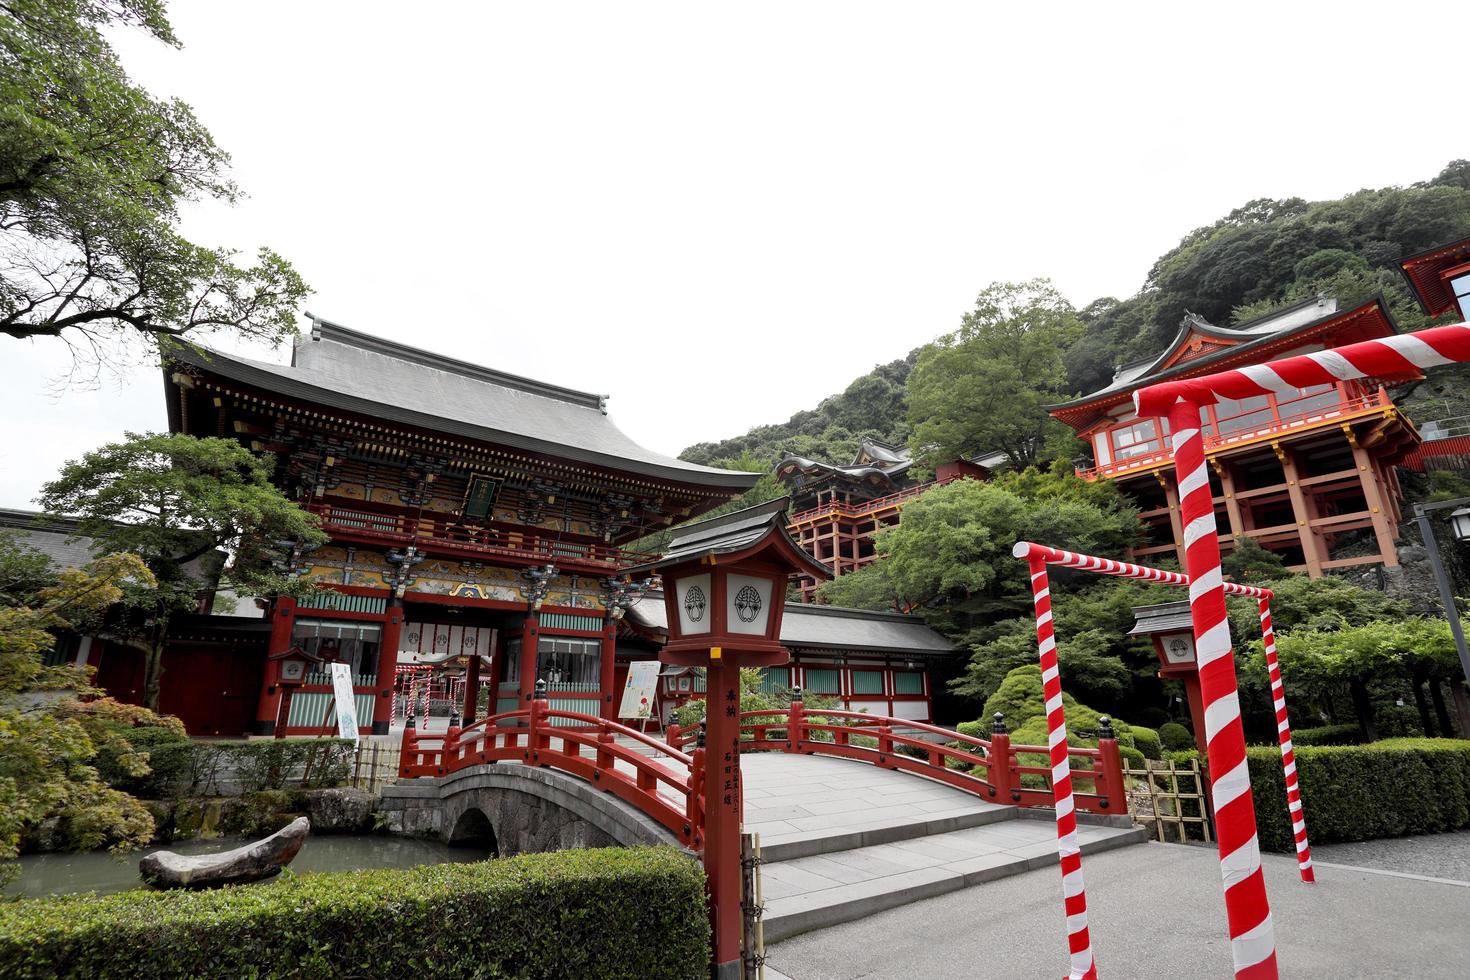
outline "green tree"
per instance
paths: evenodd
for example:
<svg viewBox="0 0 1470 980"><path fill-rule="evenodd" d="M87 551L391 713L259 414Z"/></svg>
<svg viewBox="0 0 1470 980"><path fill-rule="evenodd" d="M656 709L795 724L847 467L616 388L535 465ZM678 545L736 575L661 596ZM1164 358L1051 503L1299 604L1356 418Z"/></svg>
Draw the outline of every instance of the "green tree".
<svg viewBox="0 0 1470 980"><path fill-rule="evenodd" d="M160 0L21 0L0 5L0 332L18 338L60 336L76 350L107 359L122 337L139 337L154 348L215 329L276 344L295 332L294 311L309 290L288 262L271 250L261 248L252 267L240 267L232 250L198 245L177 230L181 205L204 198L232 202L239 192L227 175L228 158L184 102L157 99L130 80L103 34L110 27L137 28L166 44L178 46Z"/></svg>
<svg viewBox="0 0 1470 980"><path fill-rule="evenodd" d="M1278 636L1277 644L1283 679L1290 695L1301 697L1310 704L1330 703L1333 693L1345 688L1358 723L1371 741L1377 737L1370 687L1391 679L1407 685L1415 698L1426 732L1434 727L1424 695L1424 685L1430 684L1443 734L1450 734L1450 724L1440 683L1459 683L1463 676L1447 620L1410 617L1377 620L1336 629L1303 628ZM1254 647L1250 669L1264 672L1264 653L1258 640Z"/></svg>
<svg viewBox="0 0 1470 980"><path fill-rule="evenodd" d="M152 837L153 821L141 803L103 783L93 763L104 749L122 771L137 775L148 773L147 755L133 750L124 729L139 724L173 727L182 735L177 719L168 720L104 699L82 706L76 698L97 695L84 670L71 665L47 666L42 658L55 644L55 629L90 629L124 595L124 587L139 591L152 586L152 574L134 554L108 554L83 567L54 573L45 556L20 544L14 535L0 535L0 720L0 883L16 875L15 857L22 834L54 820L61 843L77 849L142 846Z"/></svg>
<svg viewBox="0 0 1470 980"><path fill-rule="evenodd" d="M1041 461L1045 445L1057 426L1044 410L1044 405L1061 400L1066 381L1063 351L1082 334L1081 323L1072 307L1047 279L1020 283L996 283L978 296L975 309L964 315L960 329L923 349L908 380L910 445L915 457L934 465L984 451L1003 451L1018 469Z"/></svg>
<svg viewBox="0 0 1470 980"><path fill-rule="evenodd" d="M998 483L961 480L933 488L905 507L901 524L878 533L875 546L883 559L850 576L823 585L823 600L845 605L864 595L890 595L900 608L921 612L949 636L960 636L973 627L989 627L997 620L1019 615L1031 602L1024 565L1012 556L1011 549L1018 540L1037 540L1089 553L1121 553L1139 534L1136 512L1116 499L1108 506L1063 495L1024 496Z"/></svg>
<svg viewBox="0 0 1470 980"><path fill-rule="evenodd" d="M276 568L282 547L321 545L326 539L315 517L286 499L270 481L275 458L253 453L232 440L182 435L128 433L125 442L109 444L65 465L58 479L45 485L39 500L49 513L78 518L78 535L92 538L103 551L130 552L140 556L156 581L156 587L128 592L124 602L136 612L131 639L145 655L145 704L157 709L162 669L162 651L171 614L196 608L202 594L215 585L216 556L226 552L231 558L220 585L248 594L283 592L309 587Z"/></svg>
<svg viewBox="0 0 1470 980"><path fill-rule="evenodd" d="M1249 584L1258 584L1287 577L1289 573L1280 555L1261 546L1254 538L1243 537L1222 561L1222 570L1226 577L1235 582Z"/></svg>

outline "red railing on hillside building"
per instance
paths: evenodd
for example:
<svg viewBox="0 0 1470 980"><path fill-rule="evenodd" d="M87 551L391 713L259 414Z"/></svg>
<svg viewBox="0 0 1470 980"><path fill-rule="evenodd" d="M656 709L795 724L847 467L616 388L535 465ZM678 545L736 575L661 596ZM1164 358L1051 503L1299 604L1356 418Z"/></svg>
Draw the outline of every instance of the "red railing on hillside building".
<svg viewBox="0 0 1470 980"><path fill-rule="evenodd" d="M1207 431L1203 436L1206 455L1248 441L1290 432L1394 408L1392 400L1384 389L1380 388L1370 394L1345 398L1335 403L1292 414L1274 413L1269 419L1225 433ZM1077 467L1076 475L1088 480L1115 476L1135 470L1170 464L1173 458L1172 450L1164 448L1089 467ZM1256 415L1264 413L1266 409L1255 409L1243 415Z"/></svg>
<svg viewBox="0 0 1470 980"><path fill-rule="evenodd" d="M841 501L830 501L790 515L786 522L791 526L833 514L849 517L857 517L874 511L886 509L913 498L921 495L935 484L931 481L863 502L852 504Z"/></svg>

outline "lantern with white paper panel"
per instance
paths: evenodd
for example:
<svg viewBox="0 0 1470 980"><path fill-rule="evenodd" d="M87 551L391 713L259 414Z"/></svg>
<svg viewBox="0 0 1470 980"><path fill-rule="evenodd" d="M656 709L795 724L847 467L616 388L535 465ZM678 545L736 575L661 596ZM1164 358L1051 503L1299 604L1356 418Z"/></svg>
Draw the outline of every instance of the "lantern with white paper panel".
<svg viewBox="0 0 1470 980"><path fill-rule="evenodd" d="M669 637L659 657L665 664L706 669L705 870L713 926L715 977L738 978L742 916L740 902L740 827L743 810L740 765L740 717L739 668L747 666L773 666L789 662L789 653L779 641L788 580L798 574L825 581L831 572L799 547L786 530L786 497L674 529L668 553L658 561L627 571L631 574L658 572L663 578Z"/></svg>

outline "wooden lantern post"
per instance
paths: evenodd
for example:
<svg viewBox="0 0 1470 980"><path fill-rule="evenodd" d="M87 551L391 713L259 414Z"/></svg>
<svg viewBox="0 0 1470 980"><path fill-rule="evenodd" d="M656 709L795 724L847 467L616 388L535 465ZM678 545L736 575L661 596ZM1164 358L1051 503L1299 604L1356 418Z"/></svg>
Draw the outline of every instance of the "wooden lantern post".
<svg viewBox="0 0 1470 980"><path fill-rule="evenodd" d="M741 960L741 822L743 813L740 762L740 667L773 666L789 662L790 656L779 640L788 580L796 573L827 579L831 572L800 548L786 532L786 498L779 499L676 529L667 556L629 572L659 572L663 580L670 636L659 657L664 664L704 667L707 673L704 867L712 916L714 975L719 980L738 980Z"/></svg>

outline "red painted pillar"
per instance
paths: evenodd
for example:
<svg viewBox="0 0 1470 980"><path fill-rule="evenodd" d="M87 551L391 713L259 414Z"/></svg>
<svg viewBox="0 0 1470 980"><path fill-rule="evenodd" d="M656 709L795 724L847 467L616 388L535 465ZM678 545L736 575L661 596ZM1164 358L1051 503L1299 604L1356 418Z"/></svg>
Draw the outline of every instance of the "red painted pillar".
<svg viewBox="0 0 1470 980"><path fill-rule="evenodd" d="M714 977L718 980L739 980L742 926L741 899L741 778L739 754L739 721L738 666L725 660L718 649L712 650L707 685L706 831L704 857L713 928Z"/></svg>
<svg viewBox="0 0 1470 980"><path fill-rule="evenodd" d="M277 720L281 710L282 690L278 682L280 661L268 659L263 674L262 685L256 711L255 734L269 736L276 734ZM267 657L283 652L290 647L296 609L295 601L288 598L277 598L271 607L271 634L267 649Z"/></svg>
<svg viewBox="0 0 1470 980"><path fill-rule="evenodd" d="M380 637L380 648L375 683L378 695L374 702L371 734L376 735L387 735L390 729L394 702L393 694L403 620L403 609L397 598L390 598L387 610L387 618Z"/></svg>
<svg viewBox="0 0 1470 980"><path fill-rule="evenodd" d="M615 665L617 621L607 614L604 620L603 632L601 646L600 681L599 688L602 695L600 717L608 721L616 721L617 704L615 686Z"/></svg>
<svg viewBox="0 0 1470 980"><path fill-rule="evenodd" d="M533 699L538 650L539 626L539 613L532 609L523 621L521 635L522 641L520 655L520 698L523 707L528 707Z"/></svg>
<svg viewBox="0 0 1470 980"><path fill-rule="evenodd" d="M467 671L462 714L462 722L464 726L472 725L476 719L478 700L481 663L478 650L470 659Z"/></svg>

